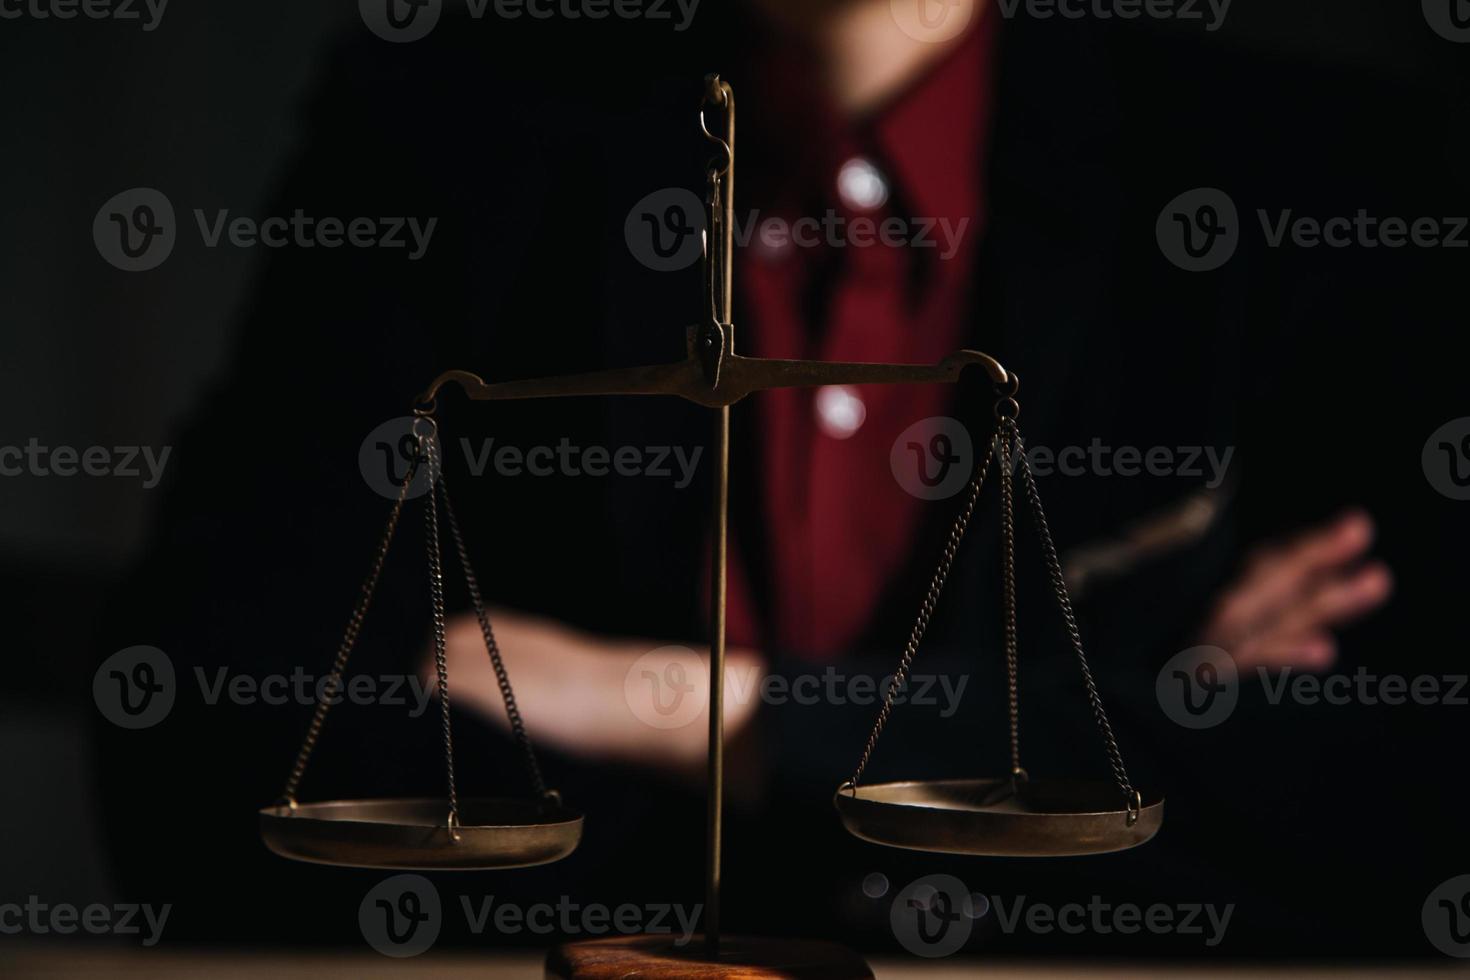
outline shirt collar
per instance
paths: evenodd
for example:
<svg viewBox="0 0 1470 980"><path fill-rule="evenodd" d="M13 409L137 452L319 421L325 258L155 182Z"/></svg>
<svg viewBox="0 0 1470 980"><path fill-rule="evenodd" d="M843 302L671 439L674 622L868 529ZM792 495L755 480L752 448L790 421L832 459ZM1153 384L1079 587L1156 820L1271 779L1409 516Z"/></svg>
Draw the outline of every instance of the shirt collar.
<svg viewBox="0 0 1470 980"><path fill-rule="evenodd" d="M996 26L991 4L965 39L868 123L871 141L880 157L879 166L886 171L896 199L911 219L978 220L981 207L981 178L990 130Z"/></svg>
<svg viewBox="0 0 1470 980"><path fill-rule="evenodd" d="M796 41L770 39L753 71L751 124L737 150L743 159L751 159L750 206L809 208L819 202L840 205L836 178L843 164L856 156L868 156L889 184L888 210L911 219L978 219L981 208L981 175L989 139L998 19L990 6L960 43L874 114L855 122L847 120L821 93L809 56Z"/></svg>

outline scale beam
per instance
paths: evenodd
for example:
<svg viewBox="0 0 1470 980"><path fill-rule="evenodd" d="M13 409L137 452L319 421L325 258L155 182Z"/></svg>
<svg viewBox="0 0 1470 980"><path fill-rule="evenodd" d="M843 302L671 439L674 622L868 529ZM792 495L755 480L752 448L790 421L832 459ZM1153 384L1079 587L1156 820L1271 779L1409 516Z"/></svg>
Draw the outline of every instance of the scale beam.
<svg viewBox="0 0 1470 980"><path fill-rule="evenodd" d="M570 944L548 958L548 977L872 977L860 957L832 945L721 936L724 772L723 724L731 406L756 391L836 385L955 383L969 367L979 367L996 388L996 437L971 478L970 488L857 768L833 798L845 826L860 838L895 847L947 853L1025 856L1100 853L1135 846L1154 836L1162 818L1162 798L1142 795L1130 781L1085 655L1060 563L1016 426L1018 378L988 354L963 348L932 364L859 363L741 357L734 353L733 279L734 97L729 84L709 75L699 120L705 137L720 150L709 166L703 279L710 306L686 333L686 355L682 361L491 383L462 369L435 378L415 403L413 432L438 484L426 508L448 787L447 821L437 800L348 800L298 806L294 795L331 701L320 700L279 805L261 810L262 834L273 851L295 859L362 867L463 869L526 866L564 858L581 841L582 817L544 787L523 729L516 727L539 795L534 799L464 801L464 821L453 778L437 504L441 498L491 658L498 670L509 716L518 715L434 454L438 393L455 384L475 401L633 395L675 396L711 409L709 532L710 583L706 875L702 952L671 947L663 937L647 936ZM950 571L992 460L1000 457L1012 770L1005 778L859 784ZM1112 769L1114 785L1030 779L1020 764L1015 632L1013 467L1016 460L1054 588ZM404 481L334 666L336 677L345 669L412 480ZM705 121L705 109L723 110L723 136L714 136Z"/></svg>
<svg viewBox="0 0 1470 980"><path fill-rule="evenodd" d="M954 352L935 364L894 364L751 358L724 353L711 362L694 353L681 362L491 383L465 370L448 371L436 379L420 398L421 404L432 404L445 384L459 384L470 399L490 401L575 396L640 395L674 395L710 408L729 407L754 392L780 388L838 385L957 382L965 368L978 365L997 386L1010 384L1011 376L995 359L981 352L966 349Z"/></svg>
<svg viewBox="0 0 1470 980"><path fill-rule="evenodd" d="M722 316L687 331L688 355L679 362L492 383L464 370L451 370L439 376L419 398L416 414L433 415L439 391L447 384L457 384L475 401L517 400L580 396L659 395L680 397L715 411L711 458L715 469L711 507L711 648L709 707L707 878L704 939L708 957L719 959L723 790L723 690L726 600L730 406L754 392L783 388L845 385L957 382L967 367L980 367L1007 401L1011 401L1020 381L990 355L963 348L930 365L749 358L732 353L734 325ZM728 315L730 300L728 273L718 294L717 313Z"/></svg>
<svg viewBox="0 0 1470 980"><path fill-rule="evenodd" d="M709 75L699 119L703 135L719 152L708 169L707 223L703 269L708 308L700 323L686 330L686 358L668 363L490 383L467 371L453 370L440 375L418 399L415 415L433 416L439 391L447 384L458 384L471 400L486 401L582 396L647 395L677 396L715 411L710 456L714 471L710 507L710 662L705 921L704 944L709 963L721 958L720 920L724 773L723 696L726 612L730 407L752 393L771 389L842 385L958 382L966 367L979 366L1011 405L1019 381L987 353L959 349L935 364L897 364L751 358L734 354L733 278L734 226L734 94L728 83ZM715 135L706 123L705 109L722 110L724 135Z"/></svg>

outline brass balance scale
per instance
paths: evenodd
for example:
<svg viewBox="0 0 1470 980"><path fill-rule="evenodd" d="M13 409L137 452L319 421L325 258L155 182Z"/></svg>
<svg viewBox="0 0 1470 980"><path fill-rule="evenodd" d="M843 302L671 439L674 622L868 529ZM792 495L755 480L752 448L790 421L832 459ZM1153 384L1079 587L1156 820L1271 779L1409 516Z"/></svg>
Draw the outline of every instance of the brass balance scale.
<svg viewBox="0 0 1470 980"><path fill-rule="evenodd" d="M346 800L299 804L295 796L326 718L330 697L320 699L280 801L260 811L262 837L270 849L286 858L323 864L384 869L480 870L525 867L566 858L580 843L583 816L546 787L523 724L442 475L437 450L436 396L451 382L476 401L610 395L675 395L714 410L708 775L707 886L702 941L677 950L667 937L643 936L574 943L553 950L546 971L553 977L646 976L778 976L871 977L861 956L829 943L720 936L720 905L723 790L723 715L730 406L756 391L804 386L955 382L973 365L995 386L995 438L975 470L890 687L853 773L834 793L835 808L849 832L873 843L924 851L987 856L1067 856L1122 850L1148 841L1162 825L1162 797L1144 795L1130 781L1089 668L1056 551L1017 429L1019 379L987 354L960 350L934 365L849 363L741 357L735 353L732 307L735 102L730 84L709 75L700 112L701 130L719 151L708 169L708 229L703 267L710 307L702 324L687 329L687 357L674 363L491 384L463 370L439 376L415 403L414 435L430 486L424 506L447 783L446 798ZM1001 486L1004 636L1007 669L1011 769L1005 777L860 784L910 668L996 455ZM1051 585L1070 637L1111 770L1111 783L1030 778L1021 764L1018 726L1014 471L1032 510ZM446 654L440 512L441 507L533 790L529 798L458 799L456 791ZM414 479L411 469L390 514L330 674L340 684ZM710 109L723 114L723 137L713 135L705 120Z"/></svg>

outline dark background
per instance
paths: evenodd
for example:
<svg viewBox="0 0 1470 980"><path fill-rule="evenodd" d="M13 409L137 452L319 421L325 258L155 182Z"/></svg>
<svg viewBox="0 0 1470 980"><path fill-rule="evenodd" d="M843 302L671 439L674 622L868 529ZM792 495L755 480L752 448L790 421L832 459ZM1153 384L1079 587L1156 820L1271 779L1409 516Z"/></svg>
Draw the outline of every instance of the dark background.
<svg viewBox="0 0 1470 980"><path fill-rule="evenodd" d="M91 241L91 219L102 202L128 186L159 187L183 214L194 207L265 214L305 140L303 107L322 79L330 50L373 45L352 4L303 2L197 6L175 1L155 32L109 21L0 21L5 259L0 274L0 444L169 446L210 378L229 367L234 335L265 258L261 250L207 249L186 235L161 269L130 275L105 264ZM1111 24L1104 33L1123 105L1123 193L1154 208L1131 211L1118 237L1147 252L1157 209L1181 190L1211 184L1229 189L1244 213L1258 206L1319 214L1466 215L1470 210L1462 174L1467 144L1467 48L1436 36L1415 4L1236 0L1219 33L1157 23ZM1393 253L1321 249L1266 257L1245 284L1175 277L1178 329L1151 318L1137 342L1158 351L1191 349L1190 311L1227 304L1237 284L1251 298L1243 316L1278 294L1302 306L1270 313L1295 327L1293 336L1241 365L1241 385L1278 400L1258 413L1276 457L1257 455L1251 478L1272 483L1269 508L1242 518L1263 533L1358 502L1375 512L1400 591L1393 610L1351 634L1343 659L1407 673L1463 673L1464 506L1430 490L1418 465L1424 438L1443 422L1465 414L1462 286L1470 251L1404 249ZM0 805L6 814L0 849L0 897L38 893L79 904L119 896L110 870L127 840L108 837L92 737L91 672L109 651L105 605L143 554L158 493L121 479L17 477L0 480L0 571L6 670L0 691ZM1284 899L1279 929L1260 929L1244 954L1325 955L1350 931L1368 953L1425 954L1415 897L1467 867L1459 805L1465 708L1338 717L1304 743L1302 719L1269 714L1249 747L1191 743L1225 765L1217 781L1243 788L1261 771L1298 790L1296 799L1237 794L1231 802L1258 819L1225 849L1273 846L1262 808L1280 807L1287 840L1316 841L1324 853L1281 877L1319 876L1310 900L1338 893L1344 908L1295 909ZM553 24L518 27L548 59L497 65L497 76L524 78L524 91L464 87L456 115L471 128L490 106L577 91L579 75L637 69L628 29L606 45L590 29ZM269 425L236 452L268 459L285 433ZM137 800L183 816L187 785L170 798ZM588 98L571 115L609 117L620 109ZM273 422L290 391L259 393ZM579 233L564 228L570 269ZM620 215L621 204L598 205L589 215ZM1297 913L1314 924L1304 935L1289 923Z"/></svg>

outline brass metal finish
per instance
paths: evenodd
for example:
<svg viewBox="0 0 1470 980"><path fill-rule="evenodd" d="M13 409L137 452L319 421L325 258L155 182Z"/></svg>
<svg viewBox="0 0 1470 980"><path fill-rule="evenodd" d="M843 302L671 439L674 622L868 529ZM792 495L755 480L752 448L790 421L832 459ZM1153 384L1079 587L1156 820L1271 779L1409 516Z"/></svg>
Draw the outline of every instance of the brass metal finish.
<svg viewBox="0 0 1470 980"><path fill-rule="evenodd" d="M468 371L452 370L440 375L419 397L420 412L433 412L441 389L450 384L459 385L471 400L488 401L580 396L647 395L676 396L715 410L712 455L714 470L711 505L711 589L709 729L707 800L705 947L711 957L719 952L723 793L723 670L725 638L729 457L729 407L754 392L780 388L843 384L956 383L967 367L979 367L993 384L1014 392L1017 379L987 353L960 349L933 365L746 358L734 353L733 264L734 97L729 85L711 75L699 119L705 136L721 150L708 170L708 235L705 259L705 283L709 296L708 321L686 329L686 357L681 361L576 374L489 383ZM706 109L724 110L724 138L713 135L705 119Z"/></svg>
<svg viewBox="0 0 1470 980"><path fill-rule="evenodd" d="M979 351L964 349L951 354L936 364L890 364L771 359L742 357L729 352L730 338L726 337L726 350L717 358L719 383L713 386L706 378L707 366L692 342L689 357L678 362L553 377L490 383L467 371L453 370L440 375L420 397L421 403L432 404L441 388L450 383L459 385L472 400L501 400L572 396L629 395L674 395L707 407L717 408L735 404L751 393L778 388L834 385L958 382L965 368L978 365L996 386L1008 383L1009 374L995 359ZM703 332L691 327L691 336Z"/></svg>
<svg viewBox="0 0 1470 980"><path fill-rule="evenodd" d="M1162 799L1151 799L1148 806L1130 780L1087 659L1051 533L1016 422L1018 380L1013 374L1005 388L997 388L995 439L973 473L964 505L955 519L940 560L853 775L840 786L833 800L847 828L855 835L874 842L916 850L1003 856L1062 856L1119 850L1140 844L1154 836L1162 819ZM891 783L861 788L859 783L888 720L942 591L991 464L998 455L1001 484L1002 544L1002 582L1010 744L1010 773L1006 778ZM1086 691L1113 775L1113 785L1072 781L1031 781L1020 760L1019 729L1013 468L1017 469L1031 509L1054 595L1076 656Z"/></svg>
<svg viewBox="0 0 1470 980"><path fill-rule="evenodd" d="M708 712L705 948L712 957L720 953L724 765L723 696L726 632L728 496L730 409L728 404L716 408L713 438L713 464L715 468L711 504L711 655ZM715 388L722 380L724 358L733 350L733 207L735 103L732 88L713 74L706 79L707 91L699 117L706 137L721 148L721 157L712 163L708 173L709 235L705 267L711 305L711 320L702 335L702 349L691 346L691 357L699 355L706 382ZM726 125L723 141L709 132L704 111L708 106L723 109Z"/></svg>
<svg viewBox="0 0 1470 980"><path fill-rule="evenodd" d="M556 790L547 789L523 723L448 492L436 450L437 425L422 413L412 425L418 449L396 498L333 665L331 685L320 692L316 709L279 803L260 811L261 836L271 850L287 858L317 863L363 867L462 870L523 867L562 859L577 847L582 833L582 815L562 805ZM341 689L348 660L358 638L413 481L422 464L433 488L424 501L434 643L446 778L446 798L344 800L299 804L295 796L324 724L332 692ZM460 801L456 788L446 652L446 627L439 508L441 504L484 640L535 795L529 799L483 799Z"/></svg>
<svg viewBox="0 0 1470 980"><path fill-rule="evenodd" d="M723 791L723 666L725 649L730 407L755 391L810 386L957 382L967 367L980 367L996 389L997 438L990 441L950 536L897 672L853 777L840 787L834 801L844 825L859 837L891 846L963 854L1053 856L1107 852L1141 844L1156 833L1162 818L1162 799L1141 797L1131 785L1088 666L1056 554L1016 426L1018 378L986 353L960 349L935 364L887 364L746 358L734 353L733 288L734 95L729 84L709 75L699 118L704 135L719 151L708 170L708 229L703 271L709 307L686 333L686 357L675 362L491 383L462 369L442 373L420 396L413 411L430 427L441 389L453 383L476 401L583 396L658 395L679 397L714 410L713 452L708 799L705 934L699 950L671 958L660 936L566 946L549 961L554 974L609 975L731 976L864 975L843 956L797 954L750 939L719 944ZM1006 528L1003 545L1012 773L1004 778L858 785L941 592L994 456L1001 455ZM446 494L444 510L476 605L482 629L539 800L455 800L447 695L443 702L449 806L441 799L342 801L297 805L294 795L327 711L319 704L280 804L260 811L261 832L270 849L283 856L320 863L383 868L465 869L518 867L557 860L569 854L581 839L582 817L545 788L522 726ZM1028 780L1019 763L1013 516L1015 487L1008 466L1017 456L1022 489L1033 511L1054 591L1077 656L1116 784ZM405 500L400 494L333 669L341 677ZM435 599L440 579L436 491L427 500ZM436 660L441 691L448 693L442 646L442 609L436 600ZM714 135L705 112L720 112L723 136ZM795 957L805 967L839 972L783 972Z"/></svg>
<svg viewBox="0 0 1470 980"><path fill-rule="evenodd" d="M437 870L490 870L532 866L560 860L574 851L581 839L583 818L579 812L549 801L486 798L458 800L461 822L456 840L446 831L444 798L348 800L266 807L260 811L261 836L270 850L286 858L319 864L382 869Z"/></svg>
<svg viewBox="0 0 1470 980"><path fill-rule="evenodd" d="M855 785L859 783L893 710L897 693L906 681L913 661L944 587L961 543L967 530L997 447L993 439L987 447L986 453L972 475L960 513L956 516L909 637L853 774L844 785Z"/></svg>
<svg viewBox="0 0 1470 980"><path fill-rule="evenodd" d="M1117 788L1109 783L1056 780L1019 781L1006 777L993 779L969 779L883 783L856 787L846 784L834 794L834 803L844 825L852 834L873 843L913 850L983 856L1058 857L1112 852L1138 846L1153 837L1162 824L1163 800L1159 797L1142 798L1135 820L1127 808L1120 808Z"/></svg>

